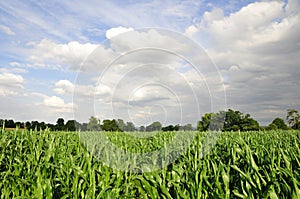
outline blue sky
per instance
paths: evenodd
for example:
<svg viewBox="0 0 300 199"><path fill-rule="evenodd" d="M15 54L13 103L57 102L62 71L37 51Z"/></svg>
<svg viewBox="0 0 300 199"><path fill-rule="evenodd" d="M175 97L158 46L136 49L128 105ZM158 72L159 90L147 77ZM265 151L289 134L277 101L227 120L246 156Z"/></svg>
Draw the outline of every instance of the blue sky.
<svg viewBox="0 0 300 199"><path fill-rule="evenodd" d="M137 125L147 124L154 120L161 120L167 123L195 123L203 113L220 109L233 108L249 113L263 125L270 123L276 117L285 117L287 108L300 109L300 86L299 75L300 39L298 35L300 28L300 15L299 0L281 1L252 1L244 0L214 1L203 0L194 1L136 1L0 1L0 118L10 118L23 121L41 120L54 123L58 117L87 121L90 115L95 115L101 119L115 117L134 122ZM199 74L181 57L161 52L145 51L123 57L115 63L104 73L104 65L125 53L138 47L150 47L157 47L176 52L198 63L203 62L198 65ZM200 58L206 54L213 62L207 63ZM192 41L203 47L203 51L193 48ZM161 88L148 83L158 82ZM197 62L196 52L202 55ZM89 62L98 63L90 67ZM186 109L184 114L179 107ZM140 57L149 57L145 61ZM211 65L213 68L204 68Z"/></svg>

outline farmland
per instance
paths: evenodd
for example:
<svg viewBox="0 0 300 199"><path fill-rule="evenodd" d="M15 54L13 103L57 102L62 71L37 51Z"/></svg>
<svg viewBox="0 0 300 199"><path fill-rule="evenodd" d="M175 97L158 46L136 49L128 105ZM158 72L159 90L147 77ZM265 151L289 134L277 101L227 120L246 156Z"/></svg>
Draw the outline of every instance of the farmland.
<svg viewBox="0 0 300 199"><path fill-rule="evenodd" d="M225 132L220 134L215 146L202 158L202 147L206 133L193 132L195 137L187 150L168 166L161 169L147 172L128 172L111 168L91 154L79 137L78 133L70 132L52 132L48 130L39 132L15 130L11 131L2 131L0 135L0 198L7 198L138 198L300 198L300 131L279 131ZM150 138L129 138L128 134L117 132L106 132L106 136L119 148L141 153L156 150L164 146L166 142L171 142L175 132L161 132ZM105 153L113 155L109 148L102 147ZM187 132L176 132L181 135Z"/></svg>

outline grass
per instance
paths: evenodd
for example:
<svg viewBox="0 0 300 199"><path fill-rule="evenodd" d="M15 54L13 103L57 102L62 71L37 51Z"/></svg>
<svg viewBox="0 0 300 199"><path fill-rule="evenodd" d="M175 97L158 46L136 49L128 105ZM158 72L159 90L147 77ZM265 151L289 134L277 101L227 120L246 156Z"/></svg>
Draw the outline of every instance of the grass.
<svg viewBox="0 0 300 199"><path fill-rule="evenodd" d="M300 198L300 131L292 131L246 132L245 133L231 132L221 133L215 145L203 159L202 156L202 145L206 133L196 133L195 138L189 147L169 165L159 170L140 173L120 171L107 166L88 151L77 133L65 132L51 132L47 131L39 132L19 131L1 131L0 136L0 198L296 198ZM111 132L105 134L109 141L119 148L134 153L147 153L158 149L168 143L174 142L175 133L158 133L151 137L138 138L126 133ZM99 150L111 157L118 158L111 150L104 145ZM175 139L180 146L182 139ZM182 135L186 132L178 132ZM152 164L158 163L153 160Z"/></svg>

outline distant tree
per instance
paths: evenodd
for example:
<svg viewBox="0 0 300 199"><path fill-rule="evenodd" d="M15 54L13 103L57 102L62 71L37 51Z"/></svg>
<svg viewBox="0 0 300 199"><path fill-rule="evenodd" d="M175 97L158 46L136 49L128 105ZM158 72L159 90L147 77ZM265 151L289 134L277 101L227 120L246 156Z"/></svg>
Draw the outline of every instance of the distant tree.
<svg viewBox="0 0 300 199"><path fill-rule="evenodd" d="M55 128L56 130L60 131L64 130L64 119L62 118L58 118L56 123Z"/></svg>
<svg viewBox="0 0 300 199"><path fill-rule="evenodd" d="M145 126L140 126L139 131L143 132L147 131L146 130Z"/></svg>
<svg viewBox="0 0 300 199"><path fill-rule="evenodd" d="M31 121L31 129L34 130L39 130L39 122L37 121Z"/></svg>
<svg viewBox="0 0 300 199"><path fill-rule="evenodd" d="M131 122L127 122L125 127L125 131L129 132L136 131L136 129L133 123Z"/></svg>
<svg viewBox="0 0 300 199"><path fill-rule="evenodd" d="M68 120L66 124L65 125L65 130L70 131L76 131L76 121L74 120Z"/></svg>
<svg viewBox="0 0 300 199"><path fill-rule="evenodd" d="M55 125L50 123L47 123L46 125L46 129L47 128L52 131L55 131Z"/></svg>
<svg viewBox="0 0 300 199"><path fill-rule="evenodd" d="M292 129L300 129L300 116L297 110L293 109L289 109L288 108L287 113L286 119L289 125Z"/></svg>
<svg viewBox="0 0 300 199"><path fill-rule="evenodd" d="M243 113L239 111L235 111L231 109L229 109L226 113L226 115L224 125L224 131L238 131L236 130L245 131L250 131L259 130L260 128L259 123L250 116L250 114L248 114L244 115Z"/></svg>
<svg viewBox="0 0 300 199"><path fill-rule="evenodd" d="M285 130L289 129L287 125L284 121L283 119L279 118L275 118L269 125L266 129L269 130L273 130L280 129Z"/></svg>
<svg viewBox="0 0 300 199"><path fill-rule="evenodd" d="M241 126L243 114L239 111L235 111L231 109L229 109L226 113L224 124L224 130L227 131L234 131L241 130Z"/></svg>
<svg viewBox="0 0 300 199"><path fill-rule="evenodd" d="M180 128L184 131L192 131L193 129L192 124L187 124L183 126Z"/></svg>
<svg viewBox="0 0 300 199"><path fill-rule="evenodd" d="M180 125L178 124L177 123L174 127L174 131L179 131L180 129Z"/></svg>
<svg viewBox="0 0 300 199"><path fill-rule="evenodd" d="M117 121L115 119L111 120L105 119L107 120L103 120L102 129L102 130L107 131L120 131L119 127L118 126Z"/></svg>
<svg viewBox="0 0 300 199"><path fill-rule="evenodd" d="M89 120L89 123L87 125L87 130L92 131L99 131L101 130L100 119L99 121L96 117L92 116L91 116Z"/></svg>
<svg viewBox="0 0 300 199"><path fill-rule="evenodd" d="M162 129L162 125L159 121L155 121L157 122L154 122L146 127L146 131L148 132L155 131L160 131Z"/></svg>
<svg viewBox="0 0 300 199"><path fill-rule="evenodd" d="M24 123L22 122L15 122L15 126L19 128L24 128Z"/></svg>
<svg viewBox="0 0 300 199"><path fill-rule="evenodd" d="M239 130L244 131L257 130L261 129L257 121L252 118L251 118L250 114L243 115L243 113L239 111L235 111L231 109L228 109L228 111L221 111L218 113L207 113L203 116L201 121L198 121L197 128L198 131L216 130L231 131L237 131Z"/></svg>
<svg viewBox="0 0 300 199"><path fill-rule="evenodd" d="M243 118L241 123L240 126L240 130L243 131L256 131L260 130L260 127L258 122L249 116L250 117L247 117Z"/></svg>
<svg viewBox="0 0 300 199"><path fill-rule="evenodd" d="M45 122L40 122L38 125L38 130L45 130L46 129L46 125Z"/></svg>
<svg viewBox="0 0 300 199"><path fill-rule="evenodd" d="M32 129L31 128L31 124L28 120L25 124L25 128L28 130Z"/></svg>
<svg viewBox="0 0 300 199"><path fill-rule="evenodd" d="M87 129L88 125L88 123L82 123L80 126L80 130L83 131L87 131L88 127ZM101 129L101 126L100 127Z"/></svg>
<svg viewBox="0 0 300 199"><path fill-rule="evenodd" d="M117 119L117 123L118 127L120 130L121 131L125 131L125 126L126 126L123 120L121 119Z"/></svg>
<svg viewBox="0 0 300 199"><path fill-rule="evenodd" d="M1 119L0 120L0 128L2 128L0 129L5 128L5 120Z"/></svg>
<svg viewBox="0 0 300 199"><path fill-rule="evenodd" d="M215 113L206 113L204 114L206 115L202 116L201 121L198 121L197 128L198 131L205 131L209 130L210 122L211 124L211 119L215 117Z"/></svg>
<svg viewBox="0 0 300 199"><path fill-rule="evenodd" d="M173 125L167 125L169 126L162 127L162 129L160 130L165 131L174 131L175 129Z"/></svg>
<svg viewBox="0 0 300 199"><path fill-rule="evenodd" d="M5 127L8 128L16 128L15 122L12 120L5 120Z"/></svg>

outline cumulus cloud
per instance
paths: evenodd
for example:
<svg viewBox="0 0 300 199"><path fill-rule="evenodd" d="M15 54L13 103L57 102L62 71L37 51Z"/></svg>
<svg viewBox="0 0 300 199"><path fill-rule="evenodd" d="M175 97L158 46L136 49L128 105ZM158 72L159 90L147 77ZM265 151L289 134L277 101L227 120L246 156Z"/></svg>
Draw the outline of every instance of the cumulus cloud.
<svg viewBox="0 0 300 199"><path fill-rule="evenodd" d="M75 96L79 102L81 93L88 94L94 94L94 98L90 98L84 101L86 105L77 113L82 114L90 111L90 114L94 111L98 112L98 115L104 114L111 119L117 117L127 120L136 120L132 122L140 124L145 120L146 115L141 116L142 111L149 112L154 105L158 105L161 112L153 114L152 120L161 118L159 113L168 115L167 122L172 123L191 122L195 123L202 114L212 110L211 101L213 97L216 108L224 109L224 103L220 105L214 92L225 94L222 88L221 78L218 74L214 65L201 47L184 36L170 31L151 29L144 29L126 32L109 40L109 45L115 53L120 55L106 67L99 58L102 52L95 50L94 54L86 61L97 63L98 69L98 73L93 72L97 70L81 72L77 80L78 86L76 85L78 92ZM85 88L83 93L79 91L83 84L93 85L97 79L98 88L105 88L103 85L107 86L111 92L106 92L106 95L97 95L96 90ZM137 96L135 92L145 94ZM92 109L85 107L89 103ZM220 101L225 101L224 97ZM106 109L102 109L105 105Z"/></svg>
<svg viewBox="0 0 300 199"><path fill-rule="evenodd" d="M24 79L21 75L17 75L12 73L1 73L0 76L0 94L1 96L16 95L24 88L23 83L24 83Z"/></svg>
<svg viewBox="0 0 300 199"><path fill-rule="evenodd" d="M55 83L55 86L54 91L59 94L72 94L74 90L74 86L73 83L72 83L68 80L59 80L59 81Z"/></svg>
<svg viewBox="0 0 300 199"><path fill-rule="evenodd" d="M202 40L205 38L210 42L205 42L207 51L213 60L219 67L226 86L229 106L253 113L265 125L270 119L270 112L280 114L275 116L284 117L287 107L292 106L288 99L291 98L295 101L299 101L299 95L294 94L299 92L299 83L298 79L299 75L300 50L299 46L300 40L296 32L300 32L300 11L298 1L291 0L286 3L282 1L267 1L251 3L237 11L225 17L221 9L216 8L209 12L204 13L202 20L199 24L193 26L186 29L186 34L193 35L194 38ZM267 106L268 103L275 106Z"/></svg>
<svg viewBox="0 0 300 199"><path fill-rule="evenodd" d="M52 97L45 96L43 102L45 106L50 108L54 110L51 110L56 112L54 113L67 112L72 112L73 110L73 104L71 103L64 103L66 102L62 99L56 96L50 96Z"/></svg>
<svg viewBox="0 0 300 199"><path fill-rule="evenodd" d="M73 96L75 90L75 95L77 95L73 97L87 98L104 97L102 96L109 95L111 92L111 88L103 84L95 85L79 84L79 82L78 81L76 85L68 80L59 80L59 81L55 83L54 91L58 94L62 95L66 95Z"/></svg>
<svg viewBox="0 0 300 199"><path fill-rule="evenodd" d="M119 26L119 27L108 29L106 32L106 38L109 39L110 39L118 35L129 31L133 31L134 29L130 27L131 28L127 28L125 27Z"/></svg>
<svg viewBox="0 0 300 199"><path fill-rule="evenodd" d="M43 39L38 43L32 42L27 44L33 48L29 60L33 65L37 67L47 65L51 67L61 68L65 66L75 69L79 69L82 63L98 46L97 44L93 44L89 43L82 44L76 41L74 41L64 44L59 44L47 39Z"/></svg>

